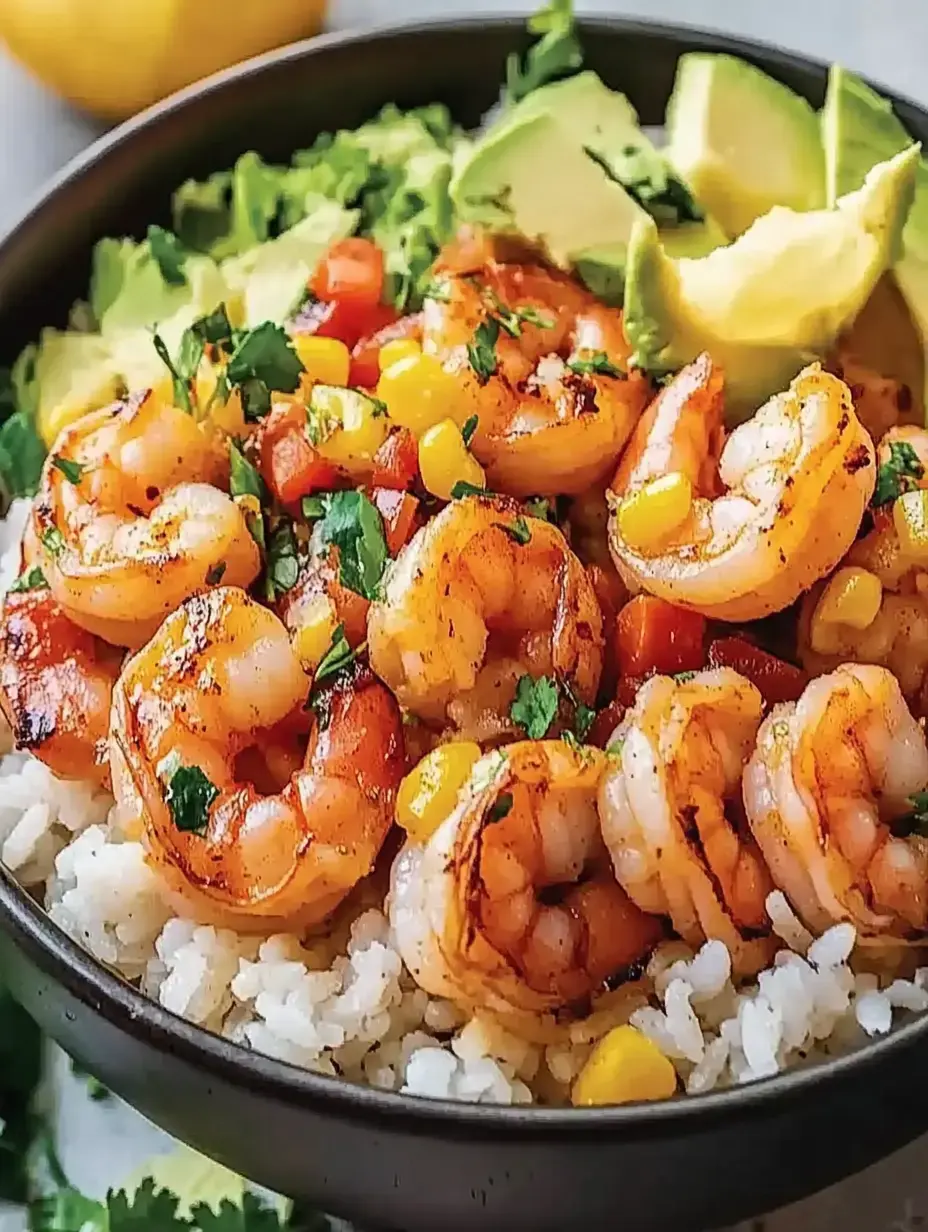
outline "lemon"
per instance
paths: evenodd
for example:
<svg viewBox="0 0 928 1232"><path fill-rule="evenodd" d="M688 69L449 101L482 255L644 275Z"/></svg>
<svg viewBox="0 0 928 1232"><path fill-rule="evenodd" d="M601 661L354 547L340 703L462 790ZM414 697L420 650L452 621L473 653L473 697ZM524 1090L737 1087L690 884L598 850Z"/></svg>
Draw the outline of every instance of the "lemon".
<svg viewBox="0 0 928 1232"><path fill-rule="evenodd" d="M245 58L319 31L326 0L253 0L231 7L227 0L0 0L0 41L45 84L74 103L105 119L120 120L202 77Z"/></svg>

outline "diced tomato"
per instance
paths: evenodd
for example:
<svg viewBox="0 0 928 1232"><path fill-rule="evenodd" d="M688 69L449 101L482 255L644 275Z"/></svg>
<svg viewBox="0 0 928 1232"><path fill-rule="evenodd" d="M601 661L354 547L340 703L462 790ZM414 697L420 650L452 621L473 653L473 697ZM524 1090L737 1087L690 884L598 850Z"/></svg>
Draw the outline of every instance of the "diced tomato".
<svg viewBox="0 0 928 1232"><path fill-rule="evenodd" d="M702 615L675 606L654 596L638 595L622 608L615 625L615 648L618 667L622 675L643 677L653 673L670 674L700 669L705 661L704 644L706 621Z"/></svg>
<svg viewBox="0 0 928 1232"><path fill-rule="evenodd" d="M400 428L390 434L374 454L372 480L376 487L408 490L414 486L418 477L418 446L415 438L408 428Z"/></svg>
<svg viewBox="0 0 928 1232"><path fill-rule="evenodd" d="M625 713L626 706L618 701L613 701L598 713L594 719L586 738L586 742L600 748L605 748L613 732Z"/></svg>
<svg viewBox="0 0 928 1232"><path fill-rule="evenodd" d="M615 650L615 639L608 635L615 625L618 613L628 598L627 589L612 566L604 567L598 564L587 565L587 571L602 612L604 631L606 635L603 668L600 681L600 695L613 696L617 680L617 668Z"/></svg>
<svg viewBox="0 0 928 1232"><path fill-rule="evenodd" d="M370 306L380 303L384 282L384 259L382 251L372 240L360 237L350 237L335 242L320 262L310 281L310 289L317 298L326 301L351 301L357 305Z"/></svg>
<svg viewBox="0 0 928 1232"><path fill-rule="evenodd" d="M372 490L372 500L383 521L387 548L390 555L395 557L412 536L415 529L419 501L406 492L387 487L377 487Z"/></svg>
<svg viewBox="0 0 928 1232"><path fill-rule="evenodd" d="M422 330L422 313L415 313L401 317L386 324L361 338L353 347L349 384L366 388L373 388L377 383L380 374L379 357L380 350L387 342L409 338L417 341L421 340Z"/></svg>
<svg viewBox="0 0 928 1232"><path fill-rule="evenodd" d="M277 404L263 426L260 447L260 460L262 474L273 495L284 505L292 505L302 497L314 491L329 489L336 484L339 472L336 466L320 456L307 437L305 408L298 402Z"/></svg>
<svg viewBox="0 0 928 1232"><path fill-rule="evenodd" d="M714 639L709 645L708 662L710 667L729 667L743 675L756 686L768 704L798 700L808 682L808 677L802 669L784 661L754 645L741 637L733 636Z"/></svg>
<svg viewBox="0 0 928 1232"><path fill-rule="evenodd" d="M292 329L295 334L309 334L338 339L350 348L354 347L359 338L396 319L396 311L388 305L360 305L348 300L327 301L315 300L302 309L294 321Z"/></svg>

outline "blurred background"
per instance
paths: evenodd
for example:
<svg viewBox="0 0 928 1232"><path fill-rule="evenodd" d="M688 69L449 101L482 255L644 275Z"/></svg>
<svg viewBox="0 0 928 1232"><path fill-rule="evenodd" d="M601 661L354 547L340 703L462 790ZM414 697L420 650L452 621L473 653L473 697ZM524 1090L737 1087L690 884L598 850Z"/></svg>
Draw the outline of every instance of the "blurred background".
<svg viewBox="0 0 928 1232"><path fill-rule="evenodd" d="M222 64L311 32L322 17L322 0L191 0L0 0L0 233L7 229L46 179L106 129L111 120ZM708 27L774 43L852 68L893 90L928 104L925 49L928 44L928 4L923 0L641 0L637 3L589 0L576 6L580 14L614 14ZM922 1142L846 1184L741 1232L912 1232L928 1225L928 1143ZM88 1193L98 1194L152 1153L171 1149L169 1141L113 1098L94 1102L60 1055L54 1065L60 1148L67 1173ZM365 0L332 0L323 19L329 30L460 14L525 13L538 7L538 0ZM62 93L88 101L108 118L97 118L63 100ZM0 1212L0 1229L23 1227L21 1214ZM3 47L4 39L18 51L17 60Z"/></svg>

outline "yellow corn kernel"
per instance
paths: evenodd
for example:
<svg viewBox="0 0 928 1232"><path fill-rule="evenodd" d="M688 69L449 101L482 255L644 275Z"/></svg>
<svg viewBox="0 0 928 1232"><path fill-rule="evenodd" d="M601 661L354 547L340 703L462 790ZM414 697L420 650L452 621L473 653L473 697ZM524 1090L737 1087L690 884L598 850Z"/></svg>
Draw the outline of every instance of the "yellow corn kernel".
<svg viewBox="0 0 928 1232"><path fill-rule="evenodd" d="M680 472L670 472L651 481L624 498L618 508L618 525L621 536L631 549L645 554L660 547L690 516L693 500L692 484L687 476Z"/></svg>
<svg viewBox="0 0 928 1232"><path fill-rule="evenodd" d="M421 345L414 339L408 338L404 339L396 339L386 342L378 351L378 362L381 372L401 360L421 355Z"/></svg>
<svg viewBox="0 0 928 1232"><path fill-rule="evenodd" d="M368 469L377 450L387 437L390 427L389 419L375 401L359 391L321 384L313 387L307 415L314 443L322 456L351 471Z"/></svg>
<svg viewBox="0 0 928 1232"><path fill-rule="evenodd" d="M377 389L377 397L384 402L393 421L409 429L418 437L435 424L448 417L461 428L473 410L459 379L445 370L436 356L419 352L402 358L382 370Z"/></svg>
<svg viewBox="0 0 928 1232"><path fill-rule="evenodd" d="M677 1076L672 1063L649 1038L632 1026L615 1027L598 1042L574 1083L571 1099L574 1106L610 1105L666 1099L674 1095L677 1088Z"/></svg>
<svg viewBox="0 0 928 1232"><path fill-rule="evenodd" d="M322 659L331 644L333 634L338 623L334 605L328 595L321 594L314 597L300 613L300 623L293 640L294 649L304 668L308 671L314 670Z"/></svg>
<svg viewBox="0 0 928 1232"><path fill-rule="evenodd" d="M862 568L844 567L837 570L826 586L817 604L811 620L810 637L812 649L818 653L835 653L841 641L840 627L861 630L868 628L876 618L882 602L882 585L876 575Z"/></svg>
<svg viewBox="0 0 928 1232"><path fill-rule="evenodd" d="M903 551L914 559L925 560L928 556L928 490L918 489L904 493L893 504L893 520Z"/></svg>
<svg viewBox="0 0 928 1232"><path fill-rule="evenodd" d="M477 487L485 487L486 479L482 468L466 447L459 428L451 419L446 419L431 427L422 435L418 447L419 468L424 486L432 494L444 500L452 500L452 490L457 483L462 481Z"/></svg>
<svg viewBox="0 0 928 1232"><path fill-rule="evenodd" d="M292 337L292 344L309 377L314 382L337 386L346 386L348 382L350 363L350 352L346 345L337 339L307 334L297 334Z"/></svg>
<svg viewBox="0 0 928 1232"><path fill-rule="evenodd" d="M414 842L425 843L454 808L460 790L469 777L472 768L482 755L480 747L475 743L467 741L457 741L438 746L425 756L402 781L397 797L395 813L396 820Z"/></svg>

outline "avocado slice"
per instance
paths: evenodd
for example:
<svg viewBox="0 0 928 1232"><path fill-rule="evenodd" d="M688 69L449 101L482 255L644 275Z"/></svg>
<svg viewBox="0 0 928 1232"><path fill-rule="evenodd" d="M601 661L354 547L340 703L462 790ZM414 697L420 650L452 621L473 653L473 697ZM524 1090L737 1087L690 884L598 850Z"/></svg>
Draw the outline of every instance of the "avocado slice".
<svg viewBox="0 0 928 1232"><path fill-rule="evenodd" d="M753 65L731 55L693 52L681 56L667 112L668 143L665 152L668 160L730 237L735 238L775 205L785 205L796 211L813 211L825 204L823 158L817 114L806 100Z"/></svg>
<svg viewBox="0 0 928 1232"><path fill-rule="evenodd" d="M510 109L456 163L450 191L459 216L494 231L515 232L540 245L554 262L562 266L597 267L601 281L611 270L613 287L622 283L628 241L635 222L653 215L669 234L680 224L688 228L690 241L709 249L727 239L721 229L704 218L686 185L670 169L665 159L639 128L636 114L625 95L609 90L594 72L587 72L539 88Z"/></svg>
<svg viewBox="0 0 928 1232"><path fill-rule="evenodd" d="M853 74L835 64L830 70L826 99L821 116L826 170L826 191L829 202L859 187L874 162L888 158L911 145L911 138L894 112L890 103ZM925 385L925 356L928 351L928 163L921 158L916 171L914 199L902 237L902 252L892 272L919 334L922 352L920 368L922 383L920 397L928 409L928 389Z"/></svg>
<svg viewBox="0 0 928 1232"><path fill-rule="evenodd" d="M833 208L802 213L776 206L733 243L699 259L674 260L664 251L652 219L636 223L628 253L624 325L637 365L657 374L677 369L705 350L726 370L727 409L731 418L741 419L786 384L808 360L824 355L860 312L884 271L895 259L913 194L920 147L913 146L871 170L860 190L840 198Z"/></svg>

